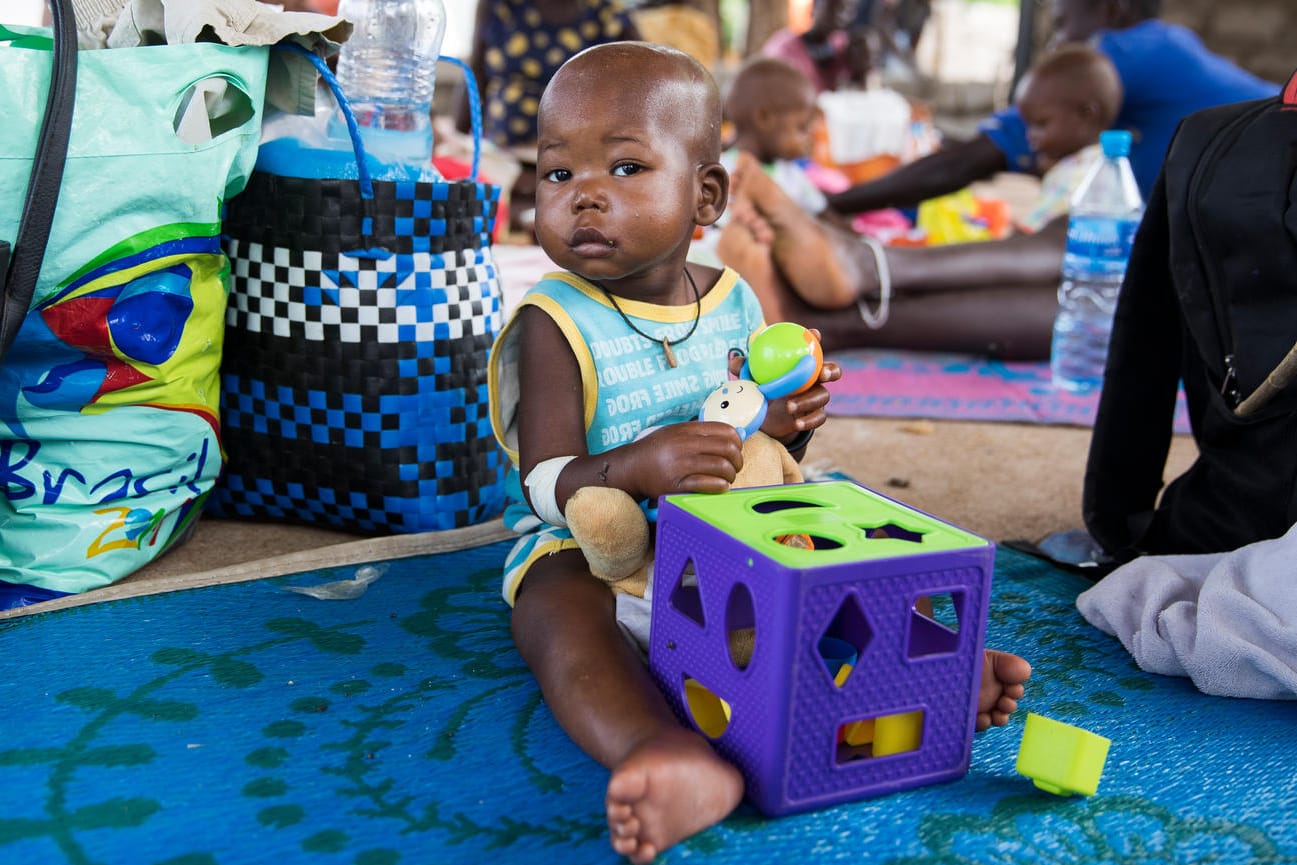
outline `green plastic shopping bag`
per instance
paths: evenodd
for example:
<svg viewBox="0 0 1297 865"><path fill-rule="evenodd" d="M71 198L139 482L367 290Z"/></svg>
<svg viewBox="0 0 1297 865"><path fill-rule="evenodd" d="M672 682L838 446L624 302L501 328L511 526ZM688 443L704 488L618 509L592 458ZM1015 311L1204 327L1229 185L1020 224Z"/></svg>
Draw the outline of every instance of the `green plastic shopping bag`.
<svg viewBox="0 0 1297 865"><path fill-rule="evenodd" d="M269 49L199 43L74 52L75 99L57 201L28 306L9 316L12 344L0 348L0 608L110 584L153 560L191 527L221 468L217 384L230 270L220 242L222 204L244 187L258 152ZM55 29L0 28L0 242L23 234L34 162L51 154L41 133L57 40L72 32L55 11ZM0 266L18 267L20 248L9 263L0 248Z"/></svg>

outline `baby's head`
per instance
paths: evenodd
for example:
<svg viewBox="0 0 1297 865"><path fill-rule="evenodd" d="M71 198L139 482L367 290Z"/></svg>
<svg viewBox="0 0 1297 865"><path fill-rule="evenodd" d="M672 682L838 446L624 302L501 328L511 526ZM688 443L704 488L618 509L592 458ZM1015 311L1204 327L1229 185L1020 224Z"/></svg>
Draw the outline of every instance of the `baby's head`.
<svg viewBox="0 0 1297 865"><path fill-rule="evenodd" d="M736 148L753 153L760 162L767 163L780 159L799 159L810 155L813 142L813 129L818 113L814 86L801 71L781 59L770 57L755 57L744 64L731 83L725 104L726 119L734 126Z"/></svg>
<svg viewBox="0 0 1297 865"><path fill-rule="evenodd" d="M702 65L682 51L642 42L617 42L589 48L564 63L545 90L539 108L536 239L558 265L591 279L611 280L640 275L652 276L658 268L682 268L695 226L712 224L723 212L728 191L728 176L720 163L720 98L714 81Z"/></svg>
<svg viewBox="0 0 1297 865"><path fill-rule="evenodd" d="M1061 159L1097 142L1101 132L1110 127L1120 108L1123 93L1120 79L1110 60L1101 52L1081 44L1069 44L1057 49L1031 68L1020 83L1016 104L1027 129L1028 141L1036 155L1039 170L1046 171Z"/></svg>

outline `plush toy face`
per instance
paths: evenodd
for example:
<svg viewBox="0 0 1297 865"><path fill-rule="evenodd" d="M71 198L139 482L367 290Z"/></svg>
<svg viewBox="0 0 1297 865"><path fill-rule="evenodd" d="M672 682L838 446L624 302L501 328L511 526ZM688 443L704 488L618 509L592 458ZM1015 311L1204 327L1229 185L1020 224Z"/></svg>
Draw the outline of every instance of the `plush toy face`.
<svg viewBox="0 0 1297 865"><path fill-rule="evenodd" d="M742 440L759 430L765 418L768 401L755 382L736 378L716 388L705 400L699 415L699 420L725 422L735 427Z"/></svg>

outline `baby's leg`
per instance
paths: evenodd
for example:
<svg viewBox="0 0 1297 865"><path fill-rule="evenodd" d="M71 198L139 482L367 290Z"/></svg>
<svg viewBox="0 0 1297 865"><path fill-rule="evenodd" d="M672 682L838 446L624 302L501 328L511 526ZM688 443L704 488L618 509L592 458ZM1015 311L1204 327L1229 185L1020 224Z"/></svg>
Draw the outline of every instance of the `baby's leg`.
<svg viewBox="0 0 1297 865"><path fill-rule="evenodd" d="M743 781L736 768L720 758L701 735L680 725L637 654L616 623L614 598L605 584L590 575L583 556L575 550L538 559L524 579L512 616L512 633L518 649L538 681L547 704L565 731L587 754L612 770L605 800L613 850L640 865L649 862L665 849L723 819L737 806L743 794Z"/></svg>
<svg viewBox="0 0 1297 865"><path fill-rule="evenodd" d="M1002 726L1008 723L1009 717L1017 708L1017 702L1025 693L1024 684L1031 675L1031 666L1025 659L1010 653L988 649L984 653L984 660L979 695L976 728L979 732L993 726Z"/></svg>

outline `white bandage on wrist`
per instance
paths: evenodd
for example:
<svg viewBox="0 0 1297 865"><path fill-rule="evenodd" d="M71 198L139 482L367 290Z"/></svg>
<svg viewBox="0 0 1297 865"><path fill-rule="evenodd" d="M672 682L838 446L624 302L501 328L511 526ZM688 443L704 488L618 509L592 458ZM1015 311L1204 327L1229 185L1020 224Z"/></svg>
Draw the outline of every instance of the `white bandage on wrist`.
<svg viewBox="0 0 1297 865"><path fill-rule="evenodd" d="M557 526L567 526L565 517L556 501L556 483L561 472L568 463L577 458L574 454L545 460L535 466L524 480L533 510L542 521Z"/></svg>

